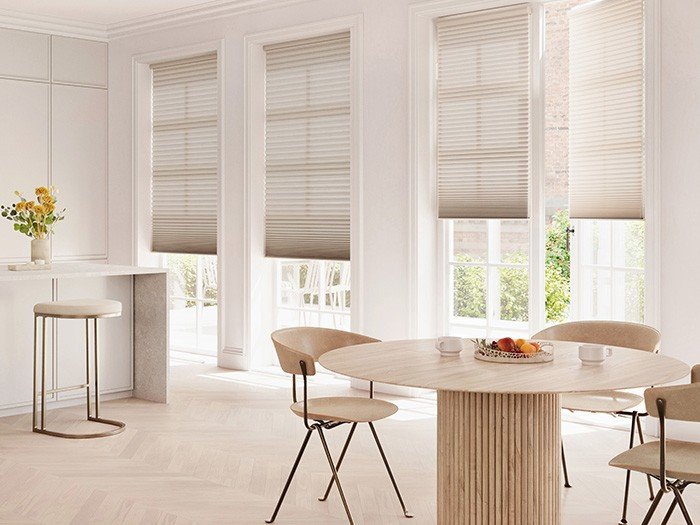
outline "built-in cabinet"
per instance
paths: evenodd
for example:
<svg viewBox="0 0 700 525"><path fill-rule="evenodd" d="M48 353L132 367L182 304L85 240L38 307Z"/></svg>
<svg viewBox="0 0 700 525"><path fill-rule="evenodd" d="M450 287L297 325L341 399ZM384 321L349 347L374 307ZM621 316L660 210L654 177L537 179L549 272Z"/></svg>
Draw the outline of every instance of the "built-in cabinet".
<svg viewBox="0 0 700 525"><path fill-rule="evenodd" d="M53 261L106 261L108 240L107 224L108 202L107 144L108 116L108 48L105 42L0 28L0 197L0 203L13 202L15 189L28 193L40 185L55 185L59 190L59 206L68 208L66 220L59 224L52 245ZM0 362L6 364L0 367L0 411L21 407L30 408L32 396L32 308L35 302L78 297L105 297L123 301L124 313L121 318L104 320L101 324L101 391L106 392L130 391L132 387L132 283L129 277L96 277L91 279L43 280L0 283ZM55 325L48 321L47 385L67 386L84 382L84 322L61 321ZM13 231L10 222L0 219L0 264L28 261L30 253L30 240ZM61 400L76 395L61 394Z"/></svg>

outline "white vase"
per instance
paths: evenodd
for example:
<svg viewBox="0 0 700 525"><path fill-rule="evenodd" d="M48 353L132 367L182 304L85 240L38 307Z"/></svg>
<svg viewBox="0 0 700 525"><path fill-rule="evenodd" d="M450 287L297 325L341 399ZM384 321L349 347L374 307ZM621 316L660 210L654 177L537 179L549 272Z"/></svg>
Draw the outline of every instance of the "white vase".
<svg viewBox="0 0 700 525"><path fill-rule="evenodd" d="M51 247L50 240L47 238L43 239L33 239L31 242L31 260L34 261L38 260L42 260L48 265L51 261Z"/></svg>

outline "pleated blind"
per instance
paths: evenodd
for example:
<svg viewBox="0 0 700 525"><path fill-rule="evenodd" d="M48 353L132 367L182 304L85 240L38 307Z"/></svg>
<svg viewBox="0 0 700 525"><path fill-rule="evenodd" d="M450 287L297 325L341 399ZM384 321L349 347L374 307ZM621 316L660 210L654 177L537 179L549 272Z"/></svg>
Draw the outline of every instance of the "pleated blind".
<svg viewBox="0 0 700 525"><path fill-rule="evenodd" d="M346 33L265 46L266 66L265 107L266 126L265 135L265 255L273 257L338 260L350 260L351 149L350 80L350 33Z"/></svg>
<svg viewBox="0 0 700 525"><path fill-rule="evenodd" d="M531 68L530 61L531 17L529 5L523 4L440 18L436 22L437 44L437 180L439 218L529 218L529 185L531 164L530 87Z"/></svg>
<svg viewBox="0 0 700 525"><path fill-rule="evenodd" d="M571 218L614 219L639 219L644 217L645 141L645 103L644 0L601 0L575 8L570 13L570 121L569 125L570 211Z"/></svg>
<svg viewBox="0 0 700 525"><path fill-rule="evenodd" d="M218 167L219 159L217 57L216 52L204 55L151 65L153 86L152 100L152 250L156 252L207 254L217 254L217 218L219 186Z"/></svg>

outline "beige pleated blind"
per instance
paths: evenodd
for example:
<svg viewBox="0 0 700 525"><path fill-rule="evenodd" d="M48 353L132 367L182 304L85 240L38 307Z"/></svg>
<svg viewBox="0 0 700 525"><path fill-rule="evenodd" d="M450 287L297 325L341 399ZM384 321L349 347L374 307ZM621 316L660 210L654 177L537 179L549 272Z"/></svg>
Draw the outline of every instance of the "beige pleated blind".
<svg viewBox="0 0 700 525"><path fill-rule="evenodd" d="M265 142L265 255L272 257L339 260L350 260L351 149L350 80L350 34L337 34L264 47L266 59L265 112L266 121Z"/></svg>
<svg viewBox="0 0 700 525"><path fill-rule="evenodd" d="M217 254L217 218L219 186L218 167L219 160L217 59L216 52L204 55L151 65L153 81L152 108L152 250L156 252L207 254Z"/></svg>
<svg viewBox="0 0 700 525"><path fill-rule="evenodd" d="M439 218L529 218L529 186L531 163L531 128L530 124L531 84L530 46L531 36L531 15L529 5L524 4L441 18L436 21L437 43L437 176Z"/></svg>
<svg viewBox="0 0 700 525"><path fill-rule="evenodd" d="M599 0L573 9L570 14L570 160L570 214L572 218L615 219L639 219L644 217L645 139L645 64L644 41L644 0Z"/></svg>

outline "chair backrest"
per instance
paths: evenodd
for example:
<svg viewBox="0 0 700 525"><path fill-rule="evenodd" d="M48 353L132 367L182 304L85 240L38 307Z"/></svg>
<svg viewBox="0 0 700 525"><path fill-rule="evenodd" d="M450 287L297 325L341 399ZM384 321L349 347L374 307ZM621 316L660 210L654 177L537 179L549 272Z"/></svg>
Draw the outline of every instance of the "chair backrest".
<svg viewBox="0 0 700 525"><path fill-rule="evenodd" d="M533 335L533 339L554 340L598 344L631 348L646 351L653 352L658 350L660 339L659 331L649 326L637 323L614 321L606 321L593 320L589 321L577 321L563 323L546 328Z"/></svg>
<svg viewBox="0 0 700 525"><path fill-rule="evenodd" d="M657 399L663 399L665 402L665 415L666 419L686 421L700 422L700 365L695 365L692 370L692 383L688 384L662 387L653 387L645 390L644 396L647 412L654 417L659 417L659 412L657 404Z"/></svg>
<svg viewBox="0 0 700 525"><path fill-rule="evenodd" d="M275 331L271 335L281 367L286 372L292 374L302 374L301 361L305 362L307 375L315 375L315 362L326 352L342 347L367 343L378 342L379 340L359 334L334 329L313 327L295 327Z"/></svg>

